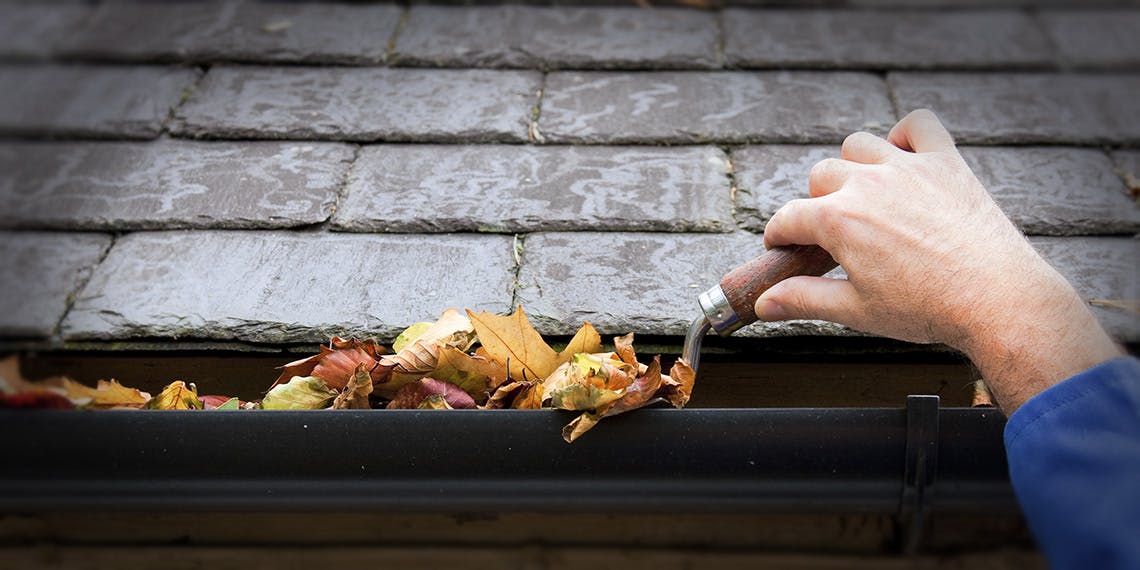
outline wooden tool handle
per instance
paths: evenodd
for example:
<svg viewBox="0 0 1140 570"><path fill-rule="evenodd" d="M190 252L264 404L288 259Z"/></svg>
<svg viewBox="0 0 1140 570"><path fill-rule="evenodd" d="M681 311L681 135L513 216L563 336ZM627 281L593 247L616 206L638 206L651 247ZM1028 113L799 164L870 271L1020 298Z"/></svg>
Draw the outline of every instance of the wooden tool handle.
<svg viewBox="0 0 1140 570"><path fill-rule="evenodd" d="M838 265L832 258L828 252L817 246L791 245L771 249L731 271L722 278L720 284L725 296L743 324L749 324L757 320L754 307L757 298L765 291L777 283L787 278L800 275L821 276Z"/></svg>

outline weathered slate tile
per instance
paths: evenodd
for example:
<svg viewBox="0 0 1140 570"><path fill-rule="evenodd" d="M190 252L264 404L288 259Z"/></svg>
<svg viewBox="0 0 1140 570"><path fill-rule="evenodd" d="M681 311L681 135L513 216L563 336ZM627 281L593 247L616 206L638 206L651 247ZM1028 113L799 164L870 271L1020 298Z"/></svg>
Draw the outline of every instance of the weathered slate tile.
<svg viewBox="0 0 1140 570"><path fill-rule="evenodd" d="M1140 65L1140 10L1134 6L1132 10L1062 11L1048 11L1040 13L1040 19L1064 62L1077 66L1095 68L1118 67L1134 67Z"/></svg>
<svg viewBox="0 0 1140 570"><path fill-rule="evenodd" d="M915 108L928 107L935 111L961 143L1128 143L1140 141L1140 98L1134 95L1140 91L1140 75L1060 74L1022 73L987 74L898 72L890 74L888 80L898 103L899 113L905 113Z"/></svg>
<svg viewBox="0 0 1140 570"><path fill-rule="evenodd" d="M111 243L111 236L95 234L20 232L2 232L0 236L0 310L0 335L11 337L46 337L51 335L67 308L69 296L74 294Z"/></svg>
<svg viewBox="0 0 1140 570"><path fill-rule="evenodd" d="M526 240L520 276L519 299L540 331L549 334L572 334L583 320L592 322L603 334L637 333L683 336L691 320L699 314L696 298L701 291L717 283L724 273L762 251L762 237L750 234L670 234L577 232L531 234ZM1034 246L1087 298L1114 299L1136 299L1140 293L1140 278L1135 261L1140 257L1140 240L1127 238L1071 237L1063 238L1033 238ZM735 336L750 337L811 335L860 335L864 334L834 323L807 320L778 323L756 323L737 332ZM1094 311L1111 333L1128 342L1140 339L1140 322L1132 312L1095 306ZM846 276L839 268L828 276L840 278Z"/></svg>
<svg viewBox="0 0 1140 570"><path fill-rule="evenodd" d="M717 66L717 23L714 13L691 10L662 8L650 10L636 7L591 7L585 8L514 6L449 7L416 5L412 7L396 42L393 59L401 64L466 67L637 68L708 68Z"/></svg>
<svg viewBox="0 0 1140 570"><path fill-rule="evenodd" d="M539 72L475 70L263 67L213 67L189 100L179 108L171 129L179 135L208 138L285 138L355 140L392 140L425 142L486 141L525 141L541 78Z"/></svg>
<svg viewBox="0 0 1140 570"><path fill-rule="evenodd" d="M1040 235L1094 235L1133 234L1140 230L1140 209L1130 200L1126 189L1113 171L1113 166L1101 150L1055 147L962 147L961 151L966 161L1006 214L1026 233ZM737 187L737 211L743 226L753 231L762 231L764 224L787 201L808 196L808 176L812 166L824 158L840 156L838 147L771 145L749 147L732 152Z"/></svg>
<svg viewBox="0 0 1140 570"><path fill-rule="evenodd" d="M129 234L119 240L87 284L62 327L68 339L116 339L135 337L232 340L251 342L323 342L333 335L371 335L390 340L413 322L435 319L447 306L502 312L510 307L513 266L511 237L487 235L437 236L348 235L274 232L196 231Z"/></svg>
<svg viewBox="0 0 1140 570"><path fill-rule="evenodd" d="M1036 250L1072 283L1077 292L1085 299L1134 301L1140 298L1140 240L1133 238L1038 238L1030 239ZM1093 305L1092 310L1106 330L1120 341L1127 342L1140 341L1140 317L1134 312L1122 308Z"/></svg>
<svg viewBox="0 0 1140 570"><path fill-rule="evenodd" d="M719 234L672 234L577 232L531 234L526 238L519 280L519 300L538 329L545 334L571 334L585 321L591 322L604 334L635 333L682 336L698 313L697 296L707 288L716 284L725 273L763 251L763 237L745 233ZM819 321L755 324L738 332L738 336L778 336L812 334L851 334L845 327Z"/></svg>
<svg viewBox="0 0 1140 570"><path fill-rule="evenodd" d="M976 11L853 10L751 10L729 9L724 12L725 32L725 56L729 65L767 67L788 65L833 68L1004 68L1048 65L1052 62L1045 37L1027 12L994 10Z"/></svg>
<svg viewBox="0 0 1140 570"><path fill-rule="evenodd" d="M1112 157L1115 163L1117 174L1121 177L1129 191L1130 195L1137 204L1140 204L1140 150L1121 150L1112 152Z"/></svg>
<svg viewBox="0 0 1140 570"><path fill-rule="evenodd" d="M59 45L82 23L92 10L90 6L80 4L32 3L0 3L0 57L9 58L45 58L51 56Z"/></svg>
<svg viewBox="0 0 1140 570"><path fill-rule="evenodd" d="M334 228L352 231L398 231L403 232L579 230L728 231L733 225L726 156L715 147L596 147L497 145L460 146L448 145L383 145L364 148L355 164L348 189L333 220Z"/></svg>
<svg viewBox="0 0 1140 570"><path fill-rule="evenodd" d="M885 131L896 120L882 80L873 74L852 72L655 72L633 73L593 72L555 72L548 75L538 123L543 135L550 142L615 143L642 142L679 143L706 142L839 142L848 133L858 130Z"/></svg>
<svg viewBox="0 0 1140 570"><path fill-rule="evenodd" d="M388 42L400 18L400 7L391 4L357 5L328 3L196 2L180 3L162 2L158 3L105 3L98 8L90 21L67 44L66 53L83 57L138 61L226 61L372 64L384 61Z"/></svg>
<svg viewBox="0 0 1140 570"><path fill-rule="evenodd" d="M206 228L261 228L288 227L322 222L329 217L354 155L351 145L324 143L245 142L239 143L161 140L147 143L0 143L0 200L8 206L0 212L0 226L103 229Z"/></svg>
<svg viewBox="0 0 1140 570"><path fill-rule="evenodd" d="M80 136L122 138L154 138L159 134L170 109L178 103L184 92L197 79L197 72L190 69L150 66L123 67L117 66L21 66L5 65L0 67L0 104L0 134L26 136Z"/></svg>

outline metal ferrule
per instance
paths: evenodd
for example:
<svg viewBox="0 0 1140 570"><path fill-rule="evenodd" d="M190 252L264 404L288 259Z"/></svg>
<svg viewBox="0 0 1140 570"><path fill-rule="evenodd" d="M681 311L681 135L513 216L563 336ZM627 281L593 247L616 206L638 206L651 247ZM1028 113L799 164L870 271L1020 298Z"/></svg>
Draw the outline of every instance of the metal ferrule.
<svg viewBox="0 0 1140 570"><path fill-rule="evenodd" d="M743 326L743 325L719 284L698 295L698 302L711 327L718 335L726 336L731 334Z"/></svg>

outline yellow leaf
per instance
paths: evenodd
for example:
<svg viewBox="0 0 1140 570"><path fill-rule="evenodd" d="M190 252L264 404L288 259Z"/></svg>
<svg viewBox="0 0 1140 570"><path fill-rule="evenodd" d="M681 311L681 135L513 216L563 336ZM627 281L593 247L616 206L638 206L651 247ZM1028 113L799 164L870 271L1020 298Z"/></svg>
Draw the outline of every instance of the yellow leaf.
<svg viewBox="0 0 1140 570"><path fill-rule="evenodd" d="M585 322L582 326L564 349L558 354L557 363L559 365L570 360L576 354L585 353L592 354L601 352L602 348L601 336L589 322ZM632 343L632 332L629 339Z"/></svg>
<svg viewBox="0 0 1140 570"><path fill-rule="evenodd" d="M95 389L69 379L64 378L63 382L66 395L75 405L93 408L115 408L119 407L134 408L139 408L147 404L151 398L149 394L136 389L123 386L115 380L99 380Z"/></svg>
<svg viewBox="0 0 1140 570"><path fill-rule="evenodd" d="M175 381L166 386L160 394L149 401L146 406L147 409L178 410L203 409L203 404L197 395L196 388L181 381Z"/></svg>
<svg viewBox="0 0 1140 570"><path fill-rule="evenodd" d="M493 360L509 366L508 374L511 379L524 380L537 380L546 378L558 367L560 354L552 350L530 323L521 306L510 316L495 315L484 311L477 314L469 310L467 312L473 325L478 339L487 353Z"/></svg>

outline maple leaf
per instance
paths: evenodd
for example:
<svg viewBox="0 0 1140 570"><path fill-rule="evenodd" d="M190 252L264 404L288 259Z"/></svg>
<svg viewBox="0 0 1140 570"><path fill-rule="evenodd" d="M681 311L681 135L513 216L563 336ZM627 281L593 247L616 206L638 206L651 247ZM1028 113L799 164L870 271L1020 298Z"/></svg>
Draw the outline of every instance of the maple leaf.
<svg viewBox="0 0 1140 570"><path fill-rule="evenodd" d="M188 385L182 381L174 381L166 386L159 394L146 403L145 409L170 410L188 410L193 409L198 410L203 409L204 405L197 395L196 389L192 384Z"/></svg>
<svg viewBox="0 0 1140 570"><path fill-rule="evenodd" d="M329 407L339 392L330 388L325 381L317 377L311 376L306 377L296 376L284 384L279 384L270 389L261 402L262 409L277 410L323 409Z"/></svg>
<svg viewBox="0 0 1140 570"><path fill-rule="evenodd" d="M571 359L575 354L600 352L601 348L601 338L589 322L585 323L562 352L557 352L552 349L530 323L523 309L520 305L511 316L496 315L485 311L476 314L468 309L467 313L474 326L477 338L488 357L508 367L508 378L527 380L545 379L561 365Z"/></svg>
<svg viewBox="0 0 1140 570"><path fill-rule="evenodd" d="M332 406L333 409L370 409L369 396L373 390L373 385L369 370L365 363L361 363L357 367L353 377L335 399Z"/></svg>
<svg viewBox="0 0 1140 570"><path fill-rule="evenodd" d="M343 389L355 373L358 364L366 364L369 370L373 370L377 365L379 359L387 350L372 339L361 340L332 337L329 347L321 346L319 354L288 363L281 367L282 372L270 387L272 388L295 377L303 377L314 376L321 379L331 388L338 390Z"/></svg>
<svg viewBox="0 0 1140 570"><path fill-rule="evenodd" d="M477 407L470 395L459 387L449 383L430 378L424 378L417 381L403 385L389 404L386 409L473 409Z"/></svg>

